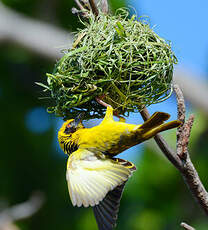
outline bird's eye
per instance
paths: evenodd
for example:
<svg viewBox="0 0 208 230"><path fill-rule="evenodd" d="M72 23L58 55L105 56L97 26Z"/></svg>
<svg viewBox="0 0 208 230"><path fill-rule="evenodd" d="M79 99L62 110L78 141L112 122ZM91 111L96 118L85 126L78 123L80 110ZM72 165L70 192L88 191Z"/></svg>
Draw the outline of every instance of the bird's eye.
<svg viewBox="0 0 208 230"><path fill-rule="evenodd" d="M67 124L67 125L64 132L66 134L74 133L76 131L76 127L74 125L72 121L71 123Z"/></svg>

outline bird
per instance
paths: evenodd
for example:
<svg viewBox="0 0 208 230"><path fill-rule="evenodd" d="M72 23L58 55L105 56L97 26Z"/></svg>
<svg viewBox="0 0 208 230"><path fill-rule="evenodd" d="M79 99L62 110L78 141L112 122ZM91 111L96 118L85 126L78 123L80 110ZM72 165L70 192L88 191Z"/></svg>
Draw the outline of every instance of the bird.
<svg viewBox="0 0 208 230"><path fill-rule="evenodd" d="M58 132L58 138L59 144L64 153L68 154L66 176L70 198L73 206L83 207L92 207L99 230L113 230L116 226L120 203L125 184L136 169L135 165L128 161L115 157L122 152L153 137L158 133L167 130L181 126L181 121L176 120L165 123L170 117L169 113L160 112L156 112L146 121L142 124L137 125L133 124L127 124L122 117L117 121L114 120L112 107L108 105L104 118L99 125L89 128L85 128L82 122L82 115L79 114L76 118L65 121Z"/></svg>

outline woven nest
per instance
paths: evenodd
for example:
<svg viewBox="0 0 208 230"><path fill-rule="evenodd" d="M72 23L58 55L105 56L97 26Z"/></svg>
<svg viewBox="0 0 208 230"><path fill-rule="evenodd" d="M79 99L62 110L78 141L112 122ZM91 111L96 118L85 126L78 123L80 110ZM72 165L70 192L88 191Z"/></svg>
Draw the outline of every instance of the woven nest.
<svg viewBox="0 0 208 230"><path fill-rule="evenodd" d="M171 93L171 86L173 71L173 65L178 61L171 50L170 44L156 34L144 20L137 21L135 14L130 18L127 10L121 9L113 16L100 14L97 19L92 15L88 22L84 22L85 28L79 31L75 36L75 41L72 48L66 51L64 56L59 60L55 67L53 74L47 74L48 80L48 84L47 89L51 92L51 96L55 101L55 106L49 108L49 112L55 112L57 115L69 118L76 116L81 111L85 111L85 118L102 117L105 108L96 102L96 97L102 97L103 101L113 106L119 114L128 115L131 111L140 110L145 106L160 102L168 98Z"/></svg>

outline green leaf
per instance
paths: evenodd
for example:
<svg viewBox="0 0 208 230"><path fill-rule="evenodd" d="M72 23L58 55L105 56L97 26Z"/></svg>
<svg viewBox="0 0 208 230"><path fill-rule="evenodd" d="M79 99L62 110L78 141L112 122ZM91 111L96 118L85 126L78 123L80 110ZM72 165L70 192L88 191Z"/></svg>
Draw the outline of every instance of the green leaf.
<svg viewBox="0 0 208 230"><path fill-rule="evenodd" d="M48 90L50 90L50 88L46 85L40 82L36 82L34 83Z"/></svg>

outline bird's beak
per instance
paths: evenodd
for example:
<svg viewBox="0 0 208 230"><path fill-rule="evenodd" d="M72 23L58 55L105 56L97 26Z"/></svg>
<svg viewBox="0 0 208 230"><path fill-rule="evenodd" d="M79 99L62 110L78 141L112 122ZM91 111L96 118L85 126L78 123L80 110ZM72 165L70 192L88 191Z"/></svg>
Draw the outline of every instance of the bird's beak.
<svg viewBox="0 0 208 230"><path fill-rule="evenodd" d="M83 112L79 114L75 117L74 121L75 127L78 127L81 123L82 125L82 120L84 116L84 113Z"/></svg>

